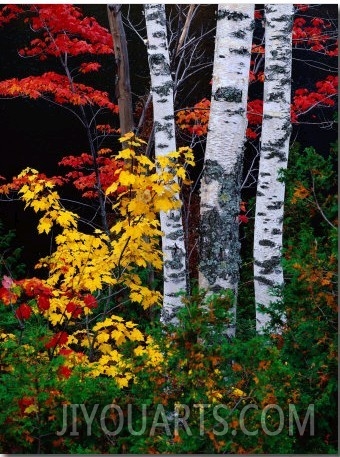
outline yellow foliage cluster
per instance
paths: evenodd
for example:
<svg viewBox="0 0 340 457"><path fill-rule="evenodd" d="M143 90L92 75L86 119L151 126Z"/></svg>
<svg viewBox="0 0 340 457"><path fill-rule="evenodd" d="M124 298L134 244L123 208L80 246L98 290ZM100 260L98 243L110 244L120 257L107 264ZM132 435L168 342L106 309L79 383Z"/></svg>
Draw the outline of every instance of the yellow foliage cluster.
<svg viewBox="0 0 340 457"><path fill-rule="evenodd" d="M162 354L151 338L143 335L134 323L113 315L111 310L100 313L93 321L92 326L88 326L88 319L93 310L83 299L84 294L99 294L105 289L124 291L124 296L146 308L161 303L161 293L143 285L136 268L151 266L154 270L161 270L163 263L162 252L160 248L160 239L162 235L158 218L160 211L170 211L179 207L180 202L176 195L180 189L179 181L186 182L186 167L194 164L193 152L188 148L184 148L157 159L154 164L147 156L135 152L144 142L130 133L120 139L127 146L113 160L124 159L124 165L116 181L105 192L117 219L108 232L96 228L91 234L81 232L78 226L79 216L64 207L52 181L44 178L34 169L27 168L17 177L25 182L19 190L22 200L37 213L43 213L38 223L38 232L48 234L55 225L60 227L60 233L55 237L56 249L50 256L40 260L37 267L48 268L49 274L44 283L53 291L49 300L49 307L43 313L53 326L69 325L72 319L86 320L86 325L68 335L67 342L54 349L56 355L61 349L68 354L66 366L70 368L80 363L89 368L92 376L104 375L114 377L120 387L125 387L133 377L133 358L142 357L146 365L159 366L163 360ZM136 342L129 357L119 351L125 341ZM84 349L84 353L77 353L71 349L72 345ZM71 311L76 307L82 310L74 316ZM70 309L70 297L72 297L72 306Z"/></svg>

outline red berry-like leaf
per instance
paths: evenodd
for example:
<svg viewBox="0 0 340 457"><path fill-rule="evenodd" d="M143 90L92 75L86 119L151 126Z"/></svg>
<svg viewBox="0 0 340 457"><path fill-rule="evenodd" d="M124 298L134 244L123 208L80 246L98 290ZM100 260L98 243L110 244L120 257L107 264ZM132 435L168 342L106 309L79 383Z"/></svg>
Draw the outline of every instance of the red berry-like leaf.
<svg viewBox="0 0 340 457"><path fill-rule="evenodd" d="M15 314L18 319L22 320L26 320L30 317L32 312L32 308L28 305L24 303L25 304L22 304L16 309Z"/></svg>

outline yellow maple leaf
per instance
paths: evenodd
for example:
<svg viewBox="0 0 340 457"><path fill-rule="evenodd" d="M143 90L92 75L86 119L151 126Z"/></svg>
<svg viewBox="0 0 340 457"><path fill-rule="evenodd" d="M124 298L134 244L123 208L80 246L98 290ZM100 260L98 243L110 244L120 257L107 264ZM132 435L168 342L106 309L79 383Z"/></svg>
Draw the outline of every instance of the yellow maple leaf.
<svg viewBox="0 0 340 457"><path fill-rule="evenodd" d="M141 356L146 353L146 351L144 347L140 345L138 346L134 349L134 352L136 356Z"/></svg>
<svg viewBox="0 0 340 457"><path fill-rule="evenodd" d="M159 156L161 157L157 157L157 166L163 169L167 168L171 164L170 159L166 156Z"/></svg>
<svg viewBox="0 0 340 457"><path fill-rule="evenodd" d="M117 362L119 362L121 360L121 356L118 352L117 350L111 350L109 354L112 361Z"/></svg>
<svg viewBox="0 0 340 457"><path fill-rule="evenodd" d="M115 182L109 186L106 190L105 192L107 196L108 195L109 195L116 192L118 188L118 182Z"/></svg>
<svg viewBox="0 0 340 457"><path fill-rule="evenodd" d="M99 364L103 366L108 365L108 363L109 363L111 359L110 360L110 355L108 354L104 354L106 355L101 356L99 360L98 361Z"/></svg>
<svg viewBox="0 0 340 457"><path fill-rule="evenodd" d="M172 209L176 206L174 201L173 201L168 198L162 196L155 199L155 203L154 203L156 211L162 211L166 212Z"/></svg>
<svg viewBox="0 0 340 457"><path fill-rule="evenodd" d="M112 366L109 366L105 368L105 372L108 376L115 377L117 376L118 372L118 371L116 367L111 365Z"/></svg>
<svg viewBox="0 0 340 457"><path fill-rule="evenodd" d="M119 138L120 143L127 142L136 135L133 132L129 132L123 135L123 136Z"/></svg>
<svg viewBox="0 0 340 457"><path fill-rule="evenodd" d="M163 362L164 358L163 354L162 353L159 349L158 347L153 345L154 346L148 346L147 349L148 358L149 360L148 365L153 367L157 366Z"/></svg>
<svg viewBox="0 0 340 457"><path fill-rule="evenodd" d="M100 343L104 343L108 341L109 339L109 334L104 331L101 331L97 336L97 342Z"/></svg>
<svg viewBox="0 0 340 457"><path fill-rule="evenodd" d="M138 329L134 328L130 334L130 339L133 341L144 341L144 339L143 335Z"/></svg>
<svg viewBox="0 0 340 457"><path fill-rule="evenodd" d="M101 290L103 286L102 283L101 278L100 276L84 277L84 271L83 273L83 277L82 279L85 286L86 284L86 288L91 292L93 292L99 289L100 290Z"/></svg>
<svg viewBox="0 0 340 457"><path fill-rule="evenodd" d="M133 174L127 171L123 170L120 174L119 176L119 180L120 184L124 186L128 186L134 184L136 180L136 176Z"/></svg>
<svg viewBox="0 0 340 457"><path fill-rule="evenodd" d="M135 152L134 150L130 148L126 148L118 153L118 155L114 158L119 159L130 159L135 157Z"/></svg>
<svg viewBox="0 0 340 457"><path fill-rule="evenodd" d="M142 302L143 298L143 297L140 293L136 292L131 292L130 295L130 299L135 302L140 303Z"/></svg>
<svg viewBox="0 0 340 457"><path fill-rule="evenodd" d="M71 212L67 211L63 211L58 215L57 219L57 223L63 227L67 228L71 226L71 225L76 226L76 223L74 215Z"/></svg>
<svg viewBox="0 0 340 457"><path fill-rule="evenodd" d="M63 315L56 313L50 313L48 317L49 320L52 324L54 326L62 322L64 319Z"/></svg>
<svg viewBox="0 0 340 457"><path fill-rule="evenodd" d="M126 338L124 334L120 331L118 330L114 330L111 332L111 336L116 342L116 343L118 346L124 342L125 342Z"/></svg>
<svg viewBox="0 0 340 457"><path fill-rule="evenodd" d="M152 190L158 195L162 195L165 191L164 185L163 184L153 183L152 186Z"/></svg>
<svg viewBox="0 0 340 457"><path fill-rule="evenodd" d="M126 327L128 328L132 328L136 327L137 324L131 321L127 321L125 324Z"/></svg>
<svg viewBox="0 0 340 457"><path fill-rule="evenodd" d="M143 165L149 167L149 169L151 169L155 168L155 164L146 156L144 155L140 155L142 156L138 156L138 162Z"/></svg>
<svg viewBox="0 0 340 457"><path fill-rule="evenodd" d="M25 407L24 413L26 414L29 414L33 412L37 412L39 411L37 405L33 404L29 405L26 409Z"/></svg>
<svg viewBox="0 0 340 457"><path fill-rule="evenodd" d="M117 377L115 380L120 388L127 387L128 385L128 380L125 376L125 378Z"/></svg>
<svg viewBox="0 0 340 457"><path fill-rule="evenodd" d="M40 234L44 232L47 234L50 232L53 225L53 223L51 219L47 217L42 217L44 218L41 218L38 224L38 233Z"/></svg>
<svg viewBox="0 0 340 457"><path fill-rule="evenodd" d="M186 179L186 170L182 167L181 167L177 169L177 176L181 179L183 180Z"/></svg>
<svg viewBox="0 0 340 457"><path fill-rule="evenodd" d="M112 346L110 344L106 343L101 343L103 344L98 345L98 350L102 352L104 354L109 354L112 350Z"/></svg>
<svg viewBox="0 0 340 457"><path fill-rule="evenodd" d="M49 207L49 205L47 201L46 203L46 199L38 199L40 200L35 199L31 204L31 205L35 212L47 210Z"/></svg>

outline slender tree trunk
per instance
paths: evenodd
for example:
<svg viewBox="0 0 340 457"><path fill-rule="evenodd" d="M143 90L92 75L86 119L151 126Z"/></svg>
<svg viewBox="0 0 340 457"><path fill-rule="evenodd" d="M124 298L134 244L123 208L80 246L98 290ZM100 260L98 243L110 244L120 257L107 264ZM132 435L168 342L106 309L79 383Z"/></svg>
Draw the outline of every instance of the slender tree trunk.
<svg viewBox="0 0 340 457"><path fill-rule="evenodd" d="M283 273L281 261L284 203L285 186L283 182L278 181L280 169L287 167L291 129L290 113L291 95L292 36L293 4L266 4L265 9L265 63L264 102L259 172L257 188L254 242L254 275L255 297L256 304L260 304L268 307L270 303L278 300L277 294L272 292L272 286L283 286ZM262 331L269 318L268 314L256 311L257 331Z"/></svg>
<svg viewBox="0 0 340 457"><path fill-rule="evenodd" d="M239 226L238 222L243 154L247 121L246 115L254 10L254 4L219 4L218 11L213 73L212 93L209 125L201 190L200 259L199 286L214 293L231 288L235 297L234 311L236 314L236 300L239 277L240 255ZM235 324L229 330L230 335L234 334Z"/></svg>
<svg viewBox="0 0 340 457"><path fill-rule="evenodd" d="M186 15L186 19L180 36L176 47L175 56L176 57L180 51L183 45L188 34L188 33L193 16L194 11L196 5L192 4L191 4Z"/></svg>
<svg viewBox="0 0 340 457"><path fill-rule="evenodd" d="M122 135L133 130L134 124L132 106L132 102L129 67L127 43L121 15L121 4L108 4L107 8L110 30L113 38L114 46L114 51L117 68L116 82L115 86L116 90L116 97L118 101L119 110L120 128Z"/></svg>
<svg viewBox="0 0 340 457"><path fill-rule="evenodd" d="M154 127L155 137L155 157L162 156L176 149L173 95L173 82L171 78L167 37L165 9L165 4L146 4L144 7L148 41L148 55L151 79L151 88L153 99ZM186 280L186 256L181 209L160 213L161 228L164 234L162 241L162 249L165 257L164 264L164 299L161 319L165 324L177 322L176 314L179 308L183 305L180 298L177 294L181 291L185 291L187 287ZM179 199L179 194L175 197Z"/></svg>

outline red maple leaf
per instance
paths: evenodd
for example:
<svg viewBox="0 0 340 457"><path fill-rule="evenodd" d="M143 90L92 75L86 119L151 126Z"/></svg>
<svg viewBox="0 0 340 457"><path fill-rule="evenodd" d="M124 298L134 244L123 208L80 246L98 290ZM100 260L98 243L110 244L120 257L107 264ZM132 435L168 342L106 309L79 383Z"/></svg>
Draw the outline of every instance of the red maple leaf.
<svg viewBox="0 0 340 457"><path fill-rule="evenodd" d="M45 344L45 346L47 349L54 348L57 346L61 346L67 343L68 339L68 335L66 332L62 331L57 333L50 339L50 341Z"/></svg>
<svg viewBox="0 0 340 457"><path fill-rule="evenodd" d="M98 305L96 298L92 295L91 294L87 294L83 299L84 302L88 308L96 308Z"/></svg>
<svg viewBox="0 0 340 457"><path fill-rule="evenodd" d="M32 312L32 308L28 305L25 303L23 304L22 304L16 309L15 314L18 319L23 320L29 319L29 316L30 318Z"/></svg>
<svg viewBox="0 0 340 457"><path fill-rule="evenodd" d="M39 296L37 301L38 307L41 311L45 311L49 309L50 307L50 302L49 297L45 296L46 295L43 295Z"/></svg>
<svg viewBox="0 0 340 457"><path fill-rule="evenodd" d="M63 365L59 367L58 372L59 376L60 376L67 379L68 378L71 376L72 372L72 370L68 367Z"/></svg>
<svg viewBox="0 0 340 457"><path fill-rule="evenodd" d="M248 223L249 219L246 215L239 215L238 218L241 223Z"/></svg>
<svg viewBox="0 0 340 457"><path fill-rule="evenodd" d="M67 304L66 309L67 312L72 314L72 317L77 318L82 313L82 309L80 305L75 303L71 301Z"/></svg>

